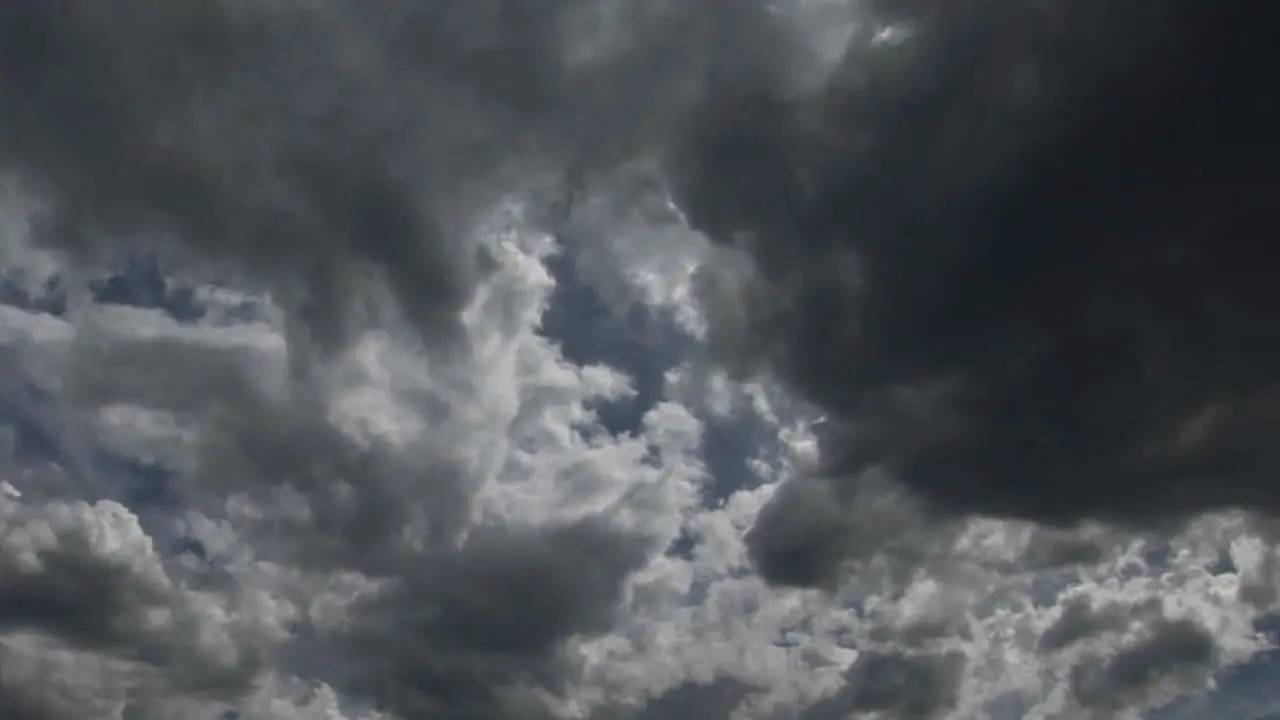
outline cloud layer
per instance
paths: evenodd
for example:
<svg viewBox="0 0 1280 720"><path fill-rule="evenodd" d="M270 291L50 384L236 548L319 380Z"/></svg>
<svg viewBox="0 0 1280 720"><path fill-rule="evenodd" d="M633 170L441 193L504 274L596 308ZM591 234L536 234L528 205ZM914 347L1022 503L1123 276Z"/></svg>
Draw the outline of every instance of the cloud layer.
<svg viewBox="0 0 1280 720"><path fill-rule="evenodd" d="M0 582L0 716L36 720L512 719L1175 718L1222 710L1213 688L1252 699L1229 712L1262 714L1277 590L1272 484L1273 287L1262 250L1275 188L1277 103L1265 92L1278 11L1242 2L935 3L574 0L362 3L337 0L181 3L49 1L0 4Z"/></svg>

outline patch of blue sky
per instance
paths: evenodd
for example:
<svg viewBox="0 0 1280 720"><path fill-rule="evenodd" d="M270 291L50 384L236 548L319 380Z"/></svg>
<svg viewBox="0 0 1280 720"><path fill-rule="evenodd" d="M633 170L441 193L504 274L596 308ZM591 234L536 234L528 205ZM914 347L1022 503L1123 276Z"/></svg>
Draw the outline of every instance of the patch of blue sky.
<svg viewBox="0 0 1280 720"><path fill-rule="evenodd" d="M613 435L633 434L640 429L643 417L663 398L665 373L677 364L694 340L680 331L669 312L637 304L620 312L610 307L599 293L585 281L578 269L575 256L567 249L547 259L547 268L557 282L542 320L542 331L545 336L558 342L565 358L578 365L605 364L631 377L635 393L632 397L602 403L596 410L602 426Z"/></svg>

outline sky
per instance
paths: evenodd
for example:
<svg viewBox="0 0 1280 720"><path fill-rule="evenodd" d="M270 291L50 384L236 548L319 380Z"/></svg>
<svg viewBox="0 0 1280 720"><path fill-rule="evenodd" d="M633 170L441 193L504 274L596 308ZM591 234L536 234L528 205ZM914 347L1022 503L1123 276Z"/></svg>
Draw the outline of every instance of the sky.
<svg viewBox="0 0 1280 720"><path fill-rule="evenodd" d="M988 0L965 4L928 0L384 0L45 1L0 3L0 718L23 720L1264 720L1280 716L1280 492L1276 492L1280 286L1265 251L1280 182L1280 99L1269 93L1280 7L1243 0Z"/></svg>

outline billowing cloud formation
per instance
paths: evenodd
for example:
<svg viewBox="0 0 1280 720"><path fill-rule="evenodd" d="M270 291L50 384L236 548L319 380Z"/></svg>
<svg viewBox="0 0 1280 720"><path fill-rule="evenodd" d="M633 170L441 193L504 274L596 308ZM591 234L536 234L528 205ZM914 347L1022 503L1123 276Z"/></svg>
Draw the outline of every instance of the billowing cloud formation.
<svg viewBox="0 0 1280 720"><path fill-rule="evenodd" d="M516 2L317 2L124 3L109 10L69 0L7 6L0 17L4 105L10 109L0 141L5 166L18 169L47 206L38 240L84 259L101 256L112 243L159 243L269 289L295 313L294 320L327 350L345 341L362 320L360 308L381 277L413 324L441 341L487 264L466 233L478 214L509 192L546 190L569 197L590 173L629 159L663 135L708 82L786 65L761 59L798 47L756 8L722 0L676 6L572 0L547 4ZM565 204L552 196L547 211Z"/></svg>
<svg viewBox="0 0 1280 720"><path fill-rule="evenodd" d="M607 369L569 366L534 329L551 286L537 258L551 247L544 236L531 236L523 250L488 236L500 269L463 322L471 361L459 366L426 359L413 339L372 332L313 376L291 374L281 331L262 321L212 324L236 298L207 294L203 325L182 325L154 310L95 304L74 317L16 313L6 324L24 381L51 387L57 406L45 409L67 425L50 432L88 435L88 448L69 443L46 465L12 448L0 517L0 638L0 696L18 712L41 718L215 716L230 708L250 717L327 717L341 705L314 699L332 686L396 717L549 717L548 697L565 691L580 661L566 641L609 632L629 577L669 540L677 527L644 520L644 512L679 517L680 492L696 497L684 476L698 467L682 457L682 428L651 419L631 448L605 444L594 459L572 428L596 426L587 403L620 394L626 382ZM667 492L632 510L623 494L646 473L671 479ZM534 471L551 483L592 483L557 499L553 491L512 509ZM162 469L157 478L112 476L107 459L118 454ZM4 398L22 428L32 401L14 392ZM69 686L56 686L41 663L58 667ZM593 464L617 477L603 477L574 465Z"/></svg>
<svg viewBox="0 0 1280 720"><path fill-rule="evenodd" d="M1275 54L1276 10L1246 2L998 3L881 3L873 11L886 25L865 42L855 42L822 93L795 98L772 86L749 88L736 103L713 103L675 163L677 199L695 226L750 255L757 275L722 313L731 348L779 371L833 417L827 470L847 478L881 465L945 513L991 513L1066 523L1089 517L1149 524L1223 506L1275 509L1276 328L1277 284L1265 258L1280 163L1273 134L1280 102L1259 90Z"/></svg>
<svg viewBox="0 0 1280 720"><path fill-rule="evenodd" d="M1261 76L1271 11L1237 3L937 3L565 0L168 2L0 4L0 593L0 716L48 720L520 718L542 720L934 718L1190 717L1211 687L1251 682L1277 592L1274 522L1220 507L1266 508L1270 287L1247 224L1262 224L1273 156L1263 134L1274 114ZM1260 714L1274 707L1260 699L1231 711Z"/></svg>
<svg viewBox="0 0 1280 720"><path fill-rule="evenodd" d="M358 672L379 691L390 686L383 703L407 717L483 716L501 713L505 705L495 691L525 681L554 681L557 645L571 635L608 632L626 577L640 566L645 554L640 543L588 522L530 532L499 530L477 533L459 553L449 555L428 570L406 576L390 593L378 597L362 612L373 624L369 629L358 625L349 641L363 661ZM395 624L386 623L386 617L398 618Z"/></svg>

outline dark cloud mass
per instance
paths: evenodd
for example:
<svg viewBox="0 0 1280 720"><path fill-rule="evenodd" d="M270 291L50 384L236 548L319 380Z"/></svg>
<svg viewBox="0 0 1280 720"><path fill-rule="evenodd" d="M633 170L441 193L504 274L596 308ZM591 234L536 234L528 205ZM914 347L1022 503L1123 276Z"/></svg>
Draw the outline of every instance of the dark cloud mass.
<svg viewBox="0 0 1280 720"><path fill-rule="evenodd" d="M747 369L763 361L847 427L827 442L828 473L847 478L880 464L947 513L979 512L1066 523L1089 517L1145 524L1223 506L1275 509L1278 353L1280 289L1268 252L1275 230L1280 151L1274 135L1280 102L1267 88L1280 9L1252 2L965 2L874 3L895 33L853 44L823 93L795 99L766 84L709 104L671 164L679 201L697 227L753 256L758 269L744 321L720 329ZM744 309L712 308L713 313L741 318Z"/></svg>
<svg viewBox="0 0 1280 720"><path fill-rule="evenodd" d="M501 689L516 686L557 688L557 646L568 637L606 632L625 577L641 565L645 556L643 544L590 521L536 531L500 529L478 531L459 552L432 563L361 610L364 621L355 626L348 641L360 662L356 670L367 692L372 692L382 704L406 718L520 716L505 705ZM399 619L394 625L386 623L387 616Z"/></svg>
<svg viewBox="0 0 1280 720"><path fill-rule="evenodd" d="M1041 634L1038 644L1039 649L1043 651L1056 651L1067 647L1081 640L1107 632L1120 630L1125 627L1128 608L1116 605L1099 608L1092 607L1086 599L1080 598L1072 601L1065 606L1060 616Z"/></svg>
<svg viewBox="0 0 1280 720"><path fill-rule="evenodd" d="M1148 695L1159 691L1162 683L1176 680L1184 683L1184 687L1194 684L1187 676L1206 678L1217 648L1213 637L1203 628L1189 621L1165 621L1154 624L1149 637L1122 649L1110 659L1084 661L1075 667L1072 676L1072 688L1079 702L1087 708L1114 711L1137 702Z"/></svg>
<svg viewBox="0 0 1280 720"><path fill-rule="evenodd" d="M49 205L38 239L83 257L104 252L104 239L178 243L210 260L235 262L234 270L269 283L286 298L307 306L317 340L336 341L352 278L341 262L365 261L386 272L410 311L455 306L464 295L466 264L431 238L440 232L437 220L420 207L423 178L400 175L395 156L419 149L379 102L377 80L329 58L342 48L326 33L321 15L285 13L273 5L127 2L110 8L73 1L9 4L3 10L3 91L8 112L1 142L6 163L17 168ZM289 282L302 283L307 296L290 298Z"/></svg>
<svg viewBox="0 0 1280 720"><path fill-rule="evenodd" d="M667 12L623 3L624 17L593 38L584 24L601 9L593 2L316 2L123 2L105 6L80 0L7 4L0 12L0 99L7 111L0 132L0 163L17 173L46 204L39 240L84 261L143 243L216 264L219 272L263 284L294 310L296 320L323 349L345 341L374 271L383 277L411 322L437 340L447 333L486 264L465 236L476 215L505 194L556 179L572 164L576 174L636 147L676 89L696 58L713 2L679 12L681 32L659 43L656 24Z"/></svg>
<svg viewBox="0 0 1280 720"><path fill-rule="evenodd" d="M909 718L933 718L942 716L954 707L958 697L960 680L965 666L964 655L956 653L909 655L894 653L866 652L850 667L848 682L840 691L806 709L800 716L801 720L835 720L853 713L883 713L886 717Z"/></svg>

